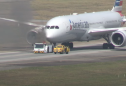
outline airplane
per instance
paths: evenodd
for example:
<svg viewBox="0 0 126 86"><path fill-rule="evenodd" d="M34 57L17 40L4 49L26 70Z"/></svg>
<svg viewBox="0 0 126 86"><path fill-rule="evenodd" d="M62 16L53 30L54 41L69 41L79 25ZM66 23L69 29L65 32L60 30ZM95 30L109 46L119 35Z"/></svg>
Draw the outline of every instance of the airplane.
<svg viewBox="0 0 126 86"><path fill-rule="evenodd" d="M35 26L36 26L36 28L29 31L27 35L27 42L33 44L39 41L39 42L43 41L40 39L43 38L45 36L47 40L48 41L53 44L56 45L56 43L60 43L71 48L73 48L73 41L86 41L97 40L103 38L107 41L107 43L103 43L103 49L115 49L115 47L121 47L126 46L126 27L121 27L125 24L126 20L125 16L122 13L122 8L123 0L116 0L114 5L111 11L104 11L88 13L81 13L83 14L73 13L72 15L68 15L55 17L49 20L46 25L40 25L28 22L23 23L28 25ZM4 18L0 18L1 19L14 22L19 22L19 21L11 19ZM40 35L43 34L45 35Z"/></svg>

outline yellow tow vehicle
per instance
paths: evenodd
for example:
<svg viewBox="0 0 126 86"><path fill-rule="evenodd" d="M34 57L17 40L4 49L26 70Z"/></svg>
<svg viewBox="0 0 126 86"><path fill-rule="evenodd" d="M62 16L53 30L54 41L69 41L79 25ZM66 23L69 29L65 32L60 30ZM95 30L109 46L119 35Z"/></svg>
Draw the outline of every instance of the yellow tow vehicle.
<svg viewBox="0 0 126 86"><path fill-rule="evenodd" d="M71 49L67 46L61 45L59 45L55 47L53 51L55 55L57 53L63 54L64 53L68 54L70 50Z"/></svg>

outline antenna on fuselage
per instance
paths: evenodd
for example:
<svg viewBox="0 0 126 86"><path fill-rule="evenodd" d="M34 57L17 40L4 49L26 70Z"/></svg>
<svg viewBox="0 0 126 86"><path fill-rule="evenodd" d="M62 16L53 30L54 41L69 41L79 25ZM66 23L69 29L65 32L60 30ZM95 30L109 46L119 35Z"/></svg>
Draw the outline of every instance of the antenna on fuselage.
<svg viewBox="0 0 126 86"><path fill-rule="evenodd" d="M78 15L78 13L73 13L73 15Z"/></svg>

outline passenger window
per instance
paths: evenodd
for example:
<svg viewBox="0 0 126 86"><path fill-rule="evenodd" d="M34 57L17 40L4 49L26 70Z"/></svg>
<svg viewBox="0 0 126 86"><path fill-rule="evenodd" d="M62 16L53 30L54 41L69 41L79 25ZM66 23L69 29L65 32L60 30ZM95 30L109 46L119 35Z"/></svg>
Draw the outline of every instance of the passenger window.
<svg viewBox="0 0 126 86"><path fill-rule="evenodd" d="M49 29L50 27L51 26L46 26L46 29Z"/></svg>
<svg viewBox="0 0 126 86"><path fill-rule="evenodd" d="M59 29L59 27L57 26L55 26L55 29Z"/></svg>
<svg viewBox="0 0 126 86"><path fill-rule="evenodd" d="M54 29L54 25L53 27L52 25L50 29Z"/></svg>

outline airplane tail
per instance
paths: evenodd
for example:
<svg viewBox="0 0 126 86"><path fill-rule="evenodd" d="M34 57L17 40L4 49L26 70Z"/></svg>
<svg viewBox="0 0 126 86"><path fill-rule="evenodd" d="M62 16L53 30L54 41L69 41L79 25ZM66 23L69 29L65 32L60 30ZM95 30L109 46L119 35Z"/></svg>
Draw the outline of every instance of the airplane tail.
<svg viewBox="0 0 126 86"><path fill-rule="evenodd" d="M113 11L117 12L122 13L122 8L123 0L116 0L115 3L115 4L112 10L110 11Z"/></svg>

